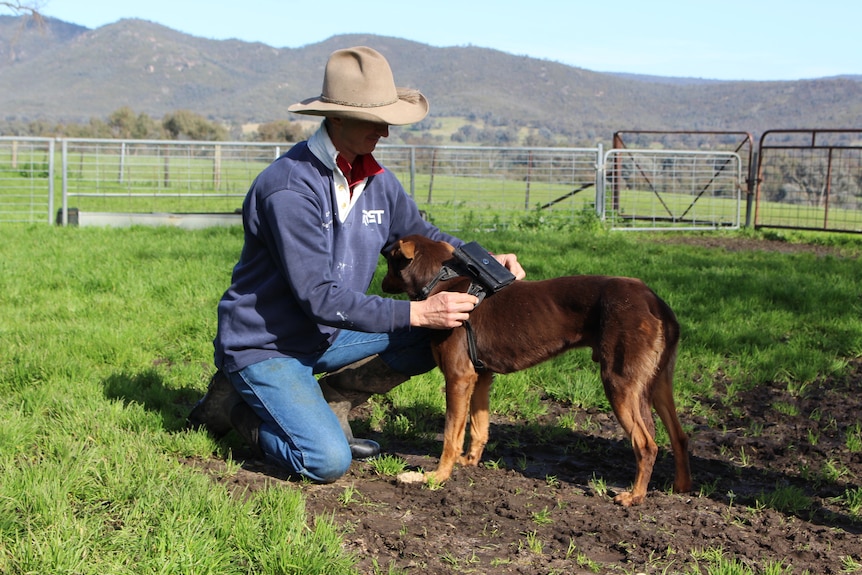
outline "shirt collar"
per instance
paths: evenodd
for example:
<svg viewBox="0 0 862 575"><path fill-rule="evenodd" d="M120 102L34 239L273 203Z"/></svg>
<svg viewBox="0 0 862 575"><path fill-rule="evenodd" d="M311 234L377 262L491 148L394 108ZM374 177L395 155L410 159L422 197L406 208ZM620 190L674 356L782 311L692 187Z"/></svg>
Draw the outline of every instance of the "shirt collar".
<svg viewBox="0 0 862 575"><path fill-rule="evenodd" d="M334 171L336 167L336 159L338 152L331 140L325 127L325 120L320 125L317 130L308 140L308 146L313 155L319 159L328 169Z"/></svg>
<svg viewBox="0 0 862 575"><path fill-rule="evenodd" d="M365 154L356 158L351 170L344 171L350 164L339 158L339 154L331 140L325 127L325 121L320 124L318 129L308 140L309 149L328 169L335 171L337 166L348 180L351 188L367 177L379 174L384 171L371 154Z"/></svg>

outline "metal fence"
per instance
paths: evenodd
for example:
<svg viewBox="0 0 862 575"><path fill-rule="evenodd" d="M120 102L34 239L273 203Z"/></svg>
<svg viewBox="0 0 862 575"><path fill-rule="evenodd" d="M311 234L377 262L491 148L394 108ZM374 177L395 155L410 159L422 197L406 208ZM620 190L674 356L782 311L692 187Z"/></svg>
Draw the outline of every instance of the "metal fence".
<svg viewBox="0 0 862 575"><path fill-rule="evenodd" d="M862 130L772 130L764 133L760 141L756 197L755 225L759 227L803 229L827 231L862 232Z"/></svg>
<svg viewBox="0 0 862 575"><path fill-rule="evenodd" d="M701 152L670 150L644 150L616 149L608 151L605 157L605 212L612 229L633 230L658 229L693 230L726 228L739 229L742 203L742 169L740 155L729 152Z"/></svg>
<svg viewBox="0 0 862 575"><path fill-rule="evenodd" d="M120 214L231 213L238 209L250 184L257 174L285 150L288 144L253 143L102 140L90 139L64 139L61 144L62 158L62 197L61 222L67 224L69 211Z"/></svg>
<svg viewBox="0 0 862 575"><path fill-rule="evenodd" d="M606 154L601 148L506 148L380 145L374 155L395 173L430 220L447 230L496 229L508 226L564 223L594 212L617 229L700 229L733 228L746 225L837 231L862 232L862 130L767 131L753 153L751 136L743 132L619 132L614 135L615 148ZM0 223L9 222L117 225L140 224L192 225L190 216L201 217L200 225L237 224L240 205L253 178L292 144L272 143L20 138L0 137Z"/></svg>
<svg viewBox="0 0 862 575"><path fill-rule="evenodd" d="M54 205L54 145L54 140L46 138L33 138L21 139L0 137L0 222L42 223L51 221Z"/></svg>
<svg viewBox="0 0 862 575"><path fill-rule="evenodd" d="M422 147L393 147L383 147L377 156L404 182L408 192L431 220L452 230L475 228L500 228L519 222L541 223L553 221L568 222L579 212L596 209L595 196L600 148L530 148Z"/></svg>
<svg viewBox="0 0 862 575"><path fill-rule="evenodd" d="M61 223L81 223L85 219L106 223L172 223L178 214L236 214L254 177L285 150L290 144L140 141L69 139L62 141L62 194ZM532 220L570 220L578 210L595 210L595 192L599 149L434 147L380 145L374 155L400 178L406 190L432 221L451 230L503 227L525 218ZM589 192L577 196L572 190Z"/></svg>

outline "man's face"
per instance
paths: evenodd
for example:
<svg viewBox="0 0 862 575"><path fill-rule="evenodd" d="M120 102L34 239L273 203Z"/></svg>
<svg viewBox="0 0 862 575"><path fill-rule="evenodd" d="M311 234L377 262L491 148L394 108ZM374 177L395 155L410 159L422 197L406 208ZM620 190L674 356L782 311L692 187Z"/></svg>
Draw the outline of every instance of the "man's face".
<svg viewBox="0 0 862 575"><path fill-rule="evenodd" d="M389 125L361 120L342 118L329 118L329 136L336 148L345 158L348 162L352 163L357 155L369 154L373 152L380 138L389 137Z"/></svg>

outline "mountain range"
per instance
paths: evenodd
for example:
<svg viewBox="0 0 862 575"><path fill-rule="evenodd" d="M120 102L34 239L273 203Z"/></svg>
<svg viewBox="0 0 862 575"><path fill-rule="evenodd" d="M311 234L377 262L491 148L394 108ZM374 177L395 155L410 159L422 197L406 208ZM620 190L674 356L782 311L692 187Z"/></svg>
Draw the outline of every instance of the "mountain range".
<svg viewBox="0 0 862 575"><path fill-rule="evenodd" d="M431 101L430 119L449 118L484 121L485 125L543 130L572 146L607 141L616 130L679 130L763 132L768 129L842 129L862 127L862 75L790 81L722 81L699 78L670 78L597 72L546 60L514 55L478 46L436 47L391 36L375 35L341 35L297 48L282 48L236 40L213 40L188 35L146 20L128 19L92 29L49 18L40 27L21 17L0 16L0 122L85 122L94 117L103 119L122 106L158 118L177 110L189 110L214 121L235 125L289 119L289 104L320 93L324 65L331 51L348 46L369 45L383 53L390 62L398 85L419 88Z"/></svg>

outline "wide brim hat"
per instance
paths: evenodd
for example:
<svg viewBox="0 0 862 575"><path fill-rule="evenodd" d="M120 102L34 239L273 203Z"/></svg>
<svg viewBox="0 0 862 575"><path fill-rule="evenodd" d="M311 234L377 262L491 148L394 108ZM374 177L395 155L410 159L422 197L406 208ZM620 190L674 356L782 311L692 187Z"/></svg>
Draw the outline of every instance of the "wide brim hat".
<svg viewBox="0 0 862 575"><path fill-rule="evenodd" d="M321 95L291 105L288 110L298 114L339 117L369 121L391 125L403 125L418 122L428 114L429 106L427 99L417 90L396 87L391 69L386 59L377 51L368 47L361 46L334 51L330 56L326 64Z"/></svg>

